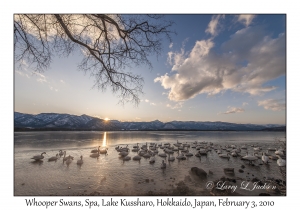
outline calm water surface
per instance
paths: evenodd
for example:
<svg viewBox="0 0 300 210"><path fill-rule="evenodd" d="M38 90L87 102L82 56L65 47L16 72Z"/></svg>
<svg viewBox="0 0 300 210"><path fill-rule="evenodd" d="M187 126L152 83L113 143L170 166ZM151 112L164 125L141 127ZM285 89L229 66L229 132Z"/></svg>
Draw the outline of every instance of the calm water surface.
<svg viewBox="0 0 300 210"><path fill-rule="evenodd" d="M134 157L137 152L131 152L132 146L139 142L141 146L146 143L169 143L174 144L178 140L183 143L188 143L205 141L224 146L234 144L238 146L246 144L257 144L262 147L264 152L269 147L280 148L274 139L279 138L285 140L286 132L206 132L156 132L152 131L146 132L141 131L123 132L79 132L60 131L55 132L16 132L14 140L14 195L72 195L87 194L96 191L104 195L141 195L151 191L161 193L174 188L178 182L182 180L190 187L196 190L205 190L205 183L209 180L215 180L225 175L222 168L229 167L235 168L235 175L247 181L250 175L260 178L271 177L283 179L279 168L273 159L269 165L259 165L258 160L254 167L246 164L248 162L232 157L228 160L220 158L213 149L207 156L202 156L201 160L193 155L185 160L178 160L168 163L166 169L160 169L161 160L166 159L155 155L155 164L149 164L149 159L143 158L139 161L123 161L115 150L115 146L128 146L130 150L129 156ZM54 162L48 162L48 158L56 155L59 150L66 151L67 155L75 156L71 165L66 165L61 158ZM214 173L209 175L206 180L202 180L190 173L191 167L199 167L206 171L210 170ZM101 154L98 159L89 157L91 150L99 146L106 146L108 150L108 155ZM36 162L29 158L40 153L46 152L44 161ZM82 154L84 163L80 168L76 163L79 158ZM238 170L243 163L246 167L244 173L239 173ZM191 153L196 154L196 149L190 148ZM252 152L253 148L249 146L247 151ZM247 154L242 149L242 155ZM247 195L252 192L243 192ZM173 155L177 157L177 151ZM159 154L163 151L159 149Z"/></svg>

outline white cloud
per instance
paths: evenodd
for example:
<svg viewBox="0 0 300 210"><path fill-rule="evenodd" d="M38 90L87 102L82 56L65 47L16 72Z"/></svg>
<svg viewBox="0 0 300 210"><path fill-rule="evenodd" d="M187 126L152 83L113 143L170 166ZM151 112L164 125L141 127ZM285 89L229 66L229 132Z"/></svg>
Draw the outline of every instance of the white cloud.
<svg viewBox="0 0 300 210"><path fill-rule="evenodd" d="M222 15L214 15L209 23L207 29L205 31L206 33L210 33L212 36L216 36L219 32L219 20L220 18L224 18L226 16Z"/></svg>
<svg viewBox="0 0 300 210"><path fill-rule="evenodd" d="M61 79L60 82L64 84L65 84L65 81Z"/></svg>
<svg viewBox="0 0 300 210"><path fill-rule="evenodd" d="M246 26L247 27L251 24L256 15L244 14L240 15L238 17L238 22L240 22Z"/></svg>
<svg viewBox="0 0 300 210"><path fill-rule="evenodd" d="M231 114L244 112L246 111L242 108L234 107L228 107L228 110L225 112L219 114Z"/></svg>
<svg viewBox="0 0 300 210"><path fill-rule="evenodd" d="M266 86L265 83L284 75L286 70L285 63L286 60L285 55L285 34L281 34L276 38L272 38L265 33L262 28L256 27L249 27L238 31L230 37L230 40L222 44L221 52L214 52L214 43L211 39L205 40L197 41L189 54L185 54L183 50L179 53L177 58L173 61L172 75L166 74L162 76L155 78L154 82L160 82L163 87L169 90L168 99L175 101L184 101L193 98L199 94L204 94L213 95L224 91L231 90L236 92L247 93L254 95L261 95L267 92L274 90L276 86Z"/></svg>
<svg viewBox="0 0 300 210"><path fill-rule="evenodd" d="M180 52L168 52L168 63L171 65L173 65L172 70L174 71L178 69L183 63L185 59L185 53L183 48L182 47Z"/></svg>
<svg viewBox="0 0 300 210"><path fill-rule="evenodd" d="M169 108L174 109L179 109L183 107L183 102L180 102L173 105L169 104L165 105Z"/></svg>
<svg viewBox="0 0 300 210"><path fill-rule="evenodd" d="M243 106L247 106L248 104L249 103L245 102L241 105Z"/></svg>
<svg viewBox="0 0 300 210"><path fill-rule="evenodd" d="M150 101L147 99L145 99L145 102L148 103Z"/></svg>
<svg viewBox="0 0 300 210"><path fill-rule="evenodd" d="M156 104L154 103L150 103L150 105L156 106Z"/></svg>
<svg viewBox="0 0 300 210"><path fill-rule="evenodd" d="M264 109L268 110L277 111L281 111L286 109L286 105L284 100L282 99L278 100L274 99L265 99L267 100L258 101L258 106L263 106L264 108Z"/></svg>
<svg viewBox="0 0 300 210"><path fill-rule="evenodd" d="M173 47L173 43L170 43L169 48L172 48Z"/></svg>
<svg viewBox="0 0 300 210"><path fill-rule="evenodd" d="M32 72L32 75L34 75L38 78L36 80L41 83L48 83L47 79L45 78L47 77L42 74L38 72Z"/></svg>
<svg viewBox="0 0 300 210"><path fill-rule="evenodd" d="M28 74L24 72L26 72L27 71L23 72L19 70L15 70L15 72L19 74L21 76L27 76L25 77L30 78Z"/></svg>

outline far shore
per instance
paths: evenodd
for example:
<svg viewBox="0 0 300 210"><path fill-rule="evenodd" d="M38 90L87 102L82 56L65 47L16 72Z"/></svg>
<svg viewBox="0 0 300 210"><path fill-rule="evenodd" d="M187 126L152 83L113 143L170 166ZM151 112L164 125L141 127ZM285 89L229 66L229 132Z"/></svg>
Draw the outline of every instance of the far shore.
<svg viewBox="0 0 300 210"><path fill-rule="evenodd" d="M203 131L207 132L209 131L216 132L214 131L231 132L233 131L238 132L253 132L251 131L257 132L259 131L264 132L266 131L271 132L269 131L276 132L286 132L286 127L280 127L278 128L274 128L259 130L196 130L190 129L192 130L176 129L168 129L150 130L134 130L136 129L128 130L106 130L108 129L103 130L99 130L81 129L77 129L61 128L63 129L55 128L41 128L37 129L27 128L14 128L14 132L28 132L47 131L98 131L106 132L109 131L120 131L125 132L144 131L198 131L203 132Z"/></svg>

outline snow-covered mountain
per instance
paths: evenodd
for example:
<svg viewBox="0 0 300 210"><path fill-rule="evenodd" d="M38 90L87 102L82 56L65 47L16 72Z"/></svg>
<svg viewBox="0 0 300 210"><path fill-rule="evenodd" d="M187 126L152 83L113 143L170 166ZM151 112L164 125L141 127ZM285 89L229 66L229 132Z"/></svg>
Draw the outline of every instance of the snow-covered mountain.
<svg viewBox="0 0 300 210"><path fill-rule="evenodd" d="M250 124L241 124L222 122L214 122L186 121L173 121L164 123L158 120L153 121L149 122L123 122L116 120L111 120L107 121L98 118L85 115L80 116L67 114L49 113L43 113L35 115L31 114L27 114L16 112L14 114L14 127L20 129L28 128L31 129L46 129L50 130L63 129L86 130L237 130L241 131L262 130L277 128L281 127L285 129L285 125L271 124L264 125Z"/></svg>

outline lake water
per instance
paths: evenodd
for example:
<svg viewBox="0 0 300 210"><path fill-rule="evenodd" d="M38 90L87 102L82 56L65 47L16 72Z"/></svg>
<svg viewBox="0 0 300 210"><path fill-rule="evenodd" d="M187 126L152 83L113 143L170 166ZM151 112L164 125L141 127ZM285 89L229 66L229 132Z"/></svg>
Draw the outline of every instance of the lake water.
<svg viewBox="0 0 300 210"><path fill-rule="evenodd" d="M95 132L56 131L58 132L15 132L14 137L14 195L19 196L32 195L36 196L59 195L79 195L84 194L88 195L93 192L103 195L145 195L149 190L157 194L163 194L174 189L179 181L183 181L190 188L199 191L205 191L206 181L213 181L225 175L222 168L229 167L235 168L235 176L247 181L255 176L261 179L265 177L272 177L278 179L285 179L280 172L280 168L274 159L267 165L259 165L257 160L254 167L238 157L232 157L228 160L219 157L217 153L213 150L200 159L195 156L189 157L185 160L177 160L167 163L166 169L160 169L161 161L166 159L155 155L155 164L149 164L149 159L143 158L139 161L130 160L125 162L114 148L119 145L123 147L127 145L130 150L129 156L133 157L138 153L130 151L136 143L140 145L152 143L169 143L173 146L177 141L190 144L196 141L200 142L204 141L223 146L234 144L238 146L257 144L264 152L269 147L280 148L275 138L285 140L286 132L255 132L189 131L172 131L168 132L162 131L157 132L153 131ZM48 162L48 158L56 155L61 150L66 151L66 154L74 157L72 163L68 165L61 158L54 162ZM194 176L191 172L191 167L198 167L213 172L204 180ZM90 158L90 151L99 146L105 146L109 149L107 155L101 154L99 158ZM42 153L47 152L43 161L33 161L31 157ZM248 150L242 150L242 156L249 152L253 152L253 147L248 146ZM76 163L82 154L84 163L80 167ZM243 163L246 167L243 174L237 171ZM240 193L247 195L257 195L257 192L245 192ZM191 153L196 154L197 150L193 148L188 148ZM158 149L160 154L163 149ZM174 157L178 156L176 151Z"/></svg>

